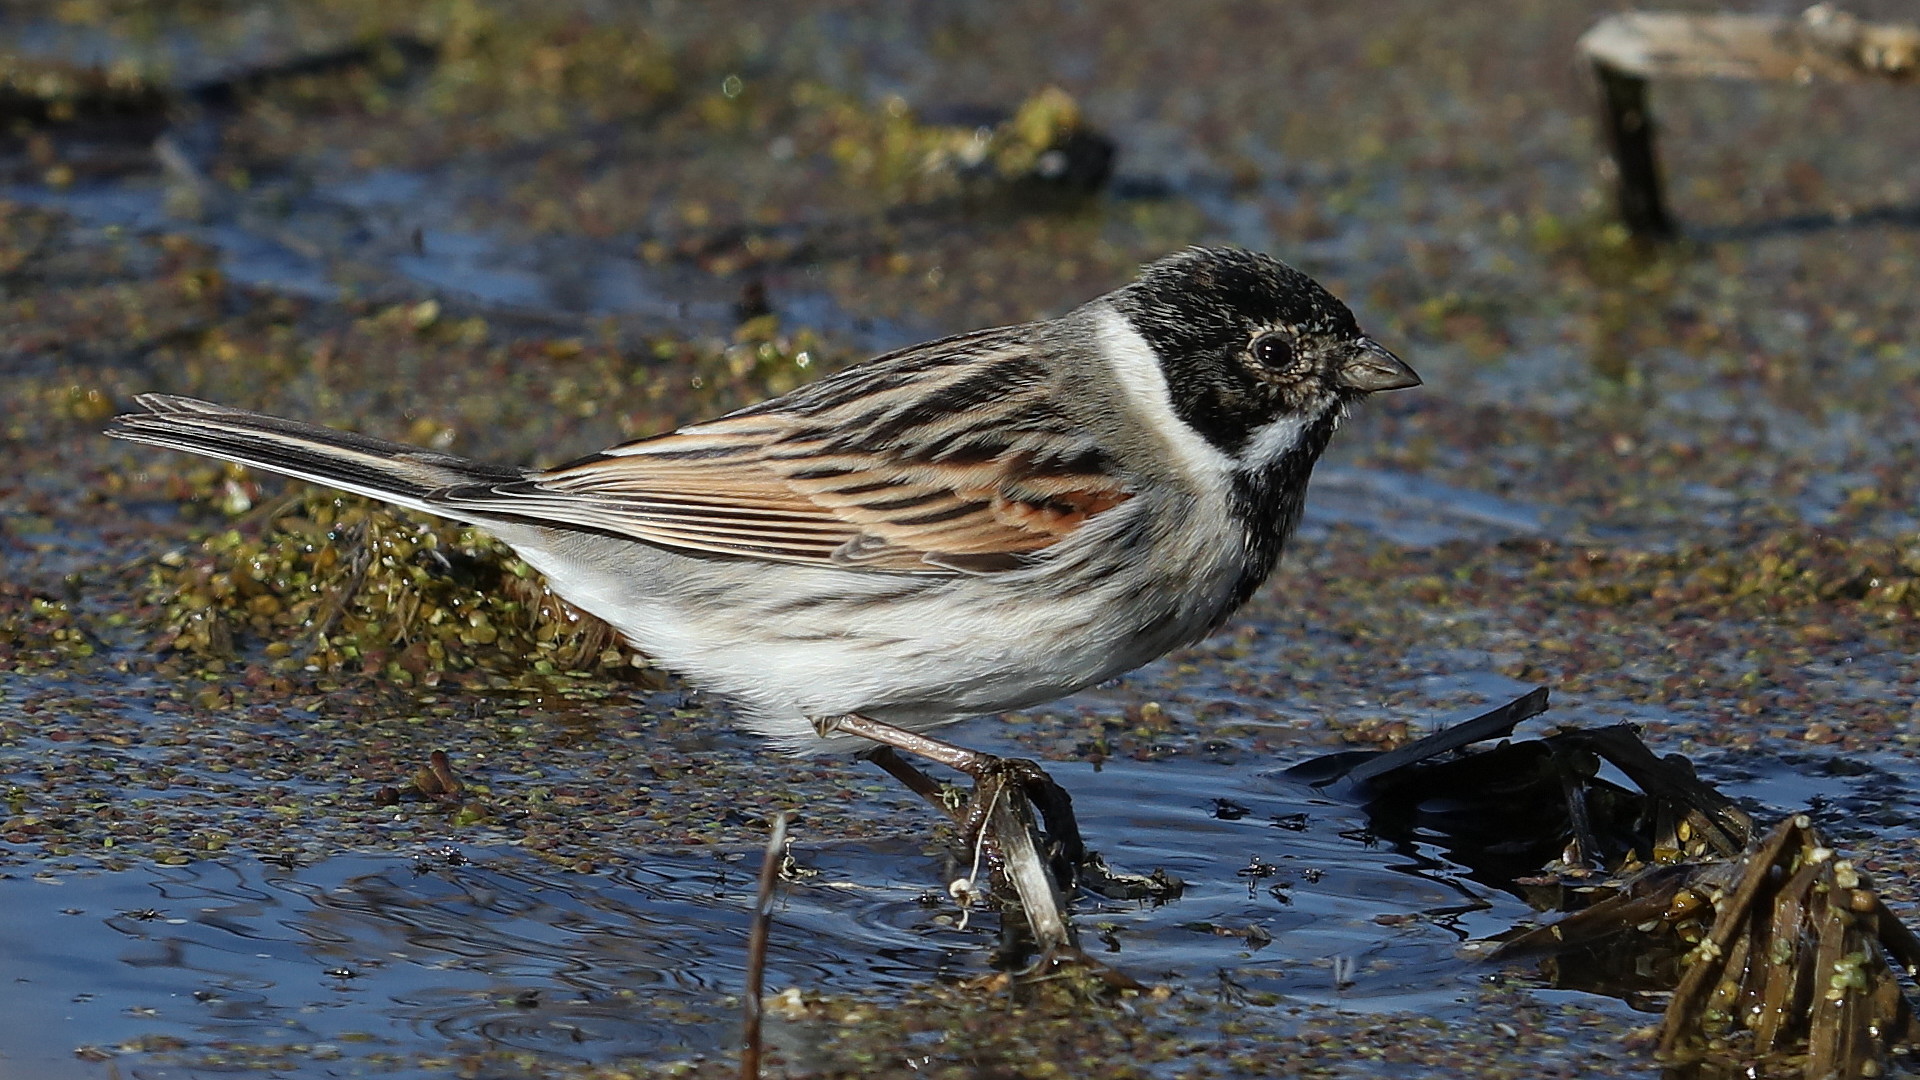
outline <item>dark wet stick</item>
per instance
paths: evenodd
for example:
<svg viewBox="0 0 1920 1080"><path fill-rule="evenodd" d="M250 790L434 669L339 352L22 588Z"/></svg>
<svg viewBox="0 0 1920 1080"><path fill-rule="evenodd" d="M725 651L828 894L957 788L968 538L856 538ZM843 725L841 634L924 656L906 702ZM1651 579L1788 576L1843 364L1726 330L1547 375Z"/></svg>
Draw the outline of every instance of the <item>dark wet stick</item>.
<svg viewBox="0 0 1920 1080"><path fill-rule="evenodd" d="M1816 992L1807 1007L1809 1042L1805 1075L1811 1077L1869 1076L1857 1064L1876 1056L1864 1043L1864 1025L1847 1022L1851 995L1843 992ZM1818 919L1812 971L1823 974L1847 971L1844 959L1850 950L1849 932L1853 919L1829 903Z"/></svg>
<svg viewBox="0 0 1920 1080"><path fill-rule="evenodd" d="M1593 66L1603 101L1603 128L1616 173L1616 202L1622 221L1634 237L1661 241L1674 239L1678 231L1666 207L1655 143L1655 131L1647 94L1648 81L1597 61Z"/></svg>
<svg viewBox="0 0 1920 1080"><path fill-rule="evenodd" d="M1575 870L1593 870L1601 868L1598 854L1601 849L1600 841L1591 821L1585 787L1580 777L1563 765L1558 765L1556 769L1561 785L1568 817L1570 838L1562 854L1562 860Z"/></svg>
<svg viewBox="0 0 1920 1080"><path fill-rule="evenodd" d="M1400 748L1373 756L1316 784L1320 786L1342 779L1358 785L1408 765L1428 761L1478 742L1511 735L1518 723L1544 712L1548 707L1549 689L1541 685L1522 696L1468 720L1435 732Z"/></svg>
<svg viewBox="0 0 1920 1080"><path fill-rule="evenodd" d="M759 1080L762 1051L762 1004L765 958L771 922L775 884L784 852L788 815L781 813L776 816L764 854L758 882L757 898L749 935L745 982L742 999L743 1025L740 1080Z"/></svg>
<svg viewBox="0 0 1920 1080"><path fill-rule="evenodd" d="M1920 975L1920 938L1900 919L1889 911L1883 902L1879 902L1876 911L1880 929L1878 939L1899 966L1910 978Z"/></svg>

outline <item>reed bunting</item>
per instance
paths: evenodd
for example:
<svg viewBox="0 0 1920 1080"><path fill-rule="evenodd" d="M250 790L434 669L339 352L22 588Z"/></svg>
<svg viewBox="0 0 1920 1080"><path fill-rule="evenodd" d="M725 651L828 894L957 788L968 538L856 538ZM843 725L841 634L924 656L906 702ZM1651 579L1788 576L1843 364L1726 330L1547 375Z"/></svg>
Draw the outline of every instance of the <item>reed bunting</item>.
<svg viewBox="0 0 1920 1080"><path fill-rule="evenodd" d="M1053 320L961 334L882 355L760 404L542 471L497 465L186 398L149 393L107 429L112 436L238 462L481 526L511 547L573 605L606 621L657 663L737 702L746 723L792 753L895 745L974 772L984 757L918 733L966 716L1034 706L1126 672L1212 632L1267 579L1299 518L1311 470L1348 407L1366 394L1418 385L1413 369L1361 332L1348 308L1309 277L1263 254L1197 247L1146 265L1136 281Z"/></svg>

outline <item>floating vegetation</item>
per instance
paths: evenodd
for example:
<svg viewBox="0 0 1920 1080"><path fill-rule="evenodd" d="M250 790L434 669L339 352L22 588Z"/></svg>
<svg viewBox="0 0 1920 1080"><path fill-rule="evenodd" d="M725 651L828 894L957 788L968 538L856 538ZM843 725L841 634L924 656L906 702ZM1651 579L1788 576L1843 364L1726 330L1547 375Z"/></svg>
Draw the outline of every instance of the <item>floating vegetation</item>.
<svg viewBox="0 0 1920 1080"><path fill-rule="evenodd" d="M1076 1075L1074 1065L1112 1077L1146 1077L1158 1074L1152 1065L1181 1060L1188 1052L1173 1042L1149 1037L1161 1006L1174 996L1169 987L1142 985L1102 965L1069 955L1049 960L1022 974L1000 973L953 982L932 982L911 992L902 1003L877 1008L870 999L808 992L792 987L768 996L762 1008L795 1053L784 1054L790 1064L826 1063L822 1076L898 1075L1048 1077Z"/></svg>
<svg viewBox="0 0 1920 1080"><path fill-rule="evenodd" d="M64 123L101 116L154 114L165 108L169 96L131 64L95 67L34 60L11 53L0 52L0 120L18 123Z"/></svg>
<svg viewBox="0 0 1920 1080"><path fill-rule="evenodd" d="M1806 526L1792 526L1725 544L1693 544L1671 553L1611 551L1582 553L1566 562L1536 568L1563 581L1564 598L1583 604L1613 607L1647 601L1671 608L1710 609L1727 613L1765 613L1847 602L1894 616L1920 610L1920 540L1847 535Z"/></svg>
<svg viewBox="0 0 1920 1080"><path fill-rule="evenodd" d="M258 646L280 670L366 673L408 684L436 685L448 672L475 670L507 675L628 670L644 664L603 622L575 610L553 595L538 575L503 545L468 525L413 517L355 497L313 492L270 506L259 514L265 527L224 529L190 549L160 557L146 581L146 600L160 611L161 645L216 662L235 660L244 649Z"/></svg>
<svg viewBox="0 0 1920 1080"><path fill-rule="evenodd" d="M983 112L944 123L918 116L903 98L891 98L877 109L851 96L816 84L801 84L792 93L803 114L802 130L822 139L831 158L856 182L910 198L954 194L970 184L1043 184L1088 191L1099 188L1110 175L1115 154L1112 143L1089 129L1074 98L1057 88L1049 87L1024 100L1010 116Z"/></svg>
<svg viewBox="0 0 1920 1080"><path fill-rule="evenodd" d="M0 669L26 675L31 669L84 661L96 654L98 640L76 615L71 601L42 594L17 583L0 581Z"/></svg>
<svg viewBox="0 0 1920 1080"><path fill-rule="evenodd" d="M439 62L423 85L420 100L431 115L458 120L481 116L500 130L529 135L642 116L670 100L682 84L672 54L633 19L591 23L559 10L545 15L538 6L509 14L492 5L461 3L440 8L422 22L428 35L438 46Z"/></svg>

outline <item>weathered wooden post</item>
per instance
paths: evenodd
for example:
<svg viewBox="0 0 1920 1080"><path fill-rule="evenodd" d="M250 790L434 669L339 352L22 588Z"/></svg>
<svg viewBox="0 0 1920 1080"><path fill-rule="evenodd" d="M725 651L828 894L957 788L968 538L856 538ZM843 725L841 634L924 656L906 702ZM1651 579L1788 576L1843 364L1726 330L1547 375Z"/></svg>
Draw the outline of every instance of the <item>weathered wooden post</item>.
<svg viewBox="0 0 1920 1080"><path fill-rule="evenodd" d="M1653 78L1785 79L1804 84L1818 78L1851 81L1875 79L1906 83L1920 79L1920 26L1866 23L1823 2L1796 17L1627 13L1604 18L1579 39L1580 53L1593 65L1599 84L1608 149L1616 174L1617 205L1623 222L1635 236L1654 240L1671 239L1678 231L1666 206L1655 146L1655 126L1648 99L1648 81Z"/></svg>

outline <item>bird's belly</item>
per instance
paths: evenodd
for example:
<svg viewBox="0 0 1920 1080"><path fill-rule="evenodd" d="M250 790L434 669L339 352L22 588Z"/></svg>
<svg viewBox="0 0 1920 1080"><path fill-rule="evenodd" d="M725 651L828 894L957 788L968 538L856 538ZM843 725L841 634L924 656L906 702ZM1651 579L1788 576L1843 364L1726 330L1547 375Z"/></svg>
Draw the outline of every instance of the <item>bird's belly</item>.
<svg viewBox="0 0 1920 1080"><path fill-rule="evenodd" d="M1145 663L1206 629L1201 619L1183 619L1165 608L1119 607L1095 596L1037 602L1011 601L997 589L947 578L943 587L919 595L895 596L870 604L854 604L836 596L806 610L769 611L764 618L743 620L731 615L701 618L657 612L649 627L633 627L636 644L705 685L773 713L822 716L856 712L908 726L926 726L970 714L1023 707L1057 698Z"/></svg>
<svg viewBox="0 0 1920 1080"><path fill-rule="evenodd" d="M570 603L608 622L659 664L745 706L752 726L795 748L814 738L805 718L857 713L920 729L969 715L1038 705L1126 672L1206 634L1220 619L1232 564L1150 580L1122 574L1038 576L1019 589L997 576L879 574L820 567L688 558L624 540L544 531L542 536L507 539Z"/></svg>

